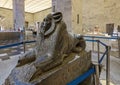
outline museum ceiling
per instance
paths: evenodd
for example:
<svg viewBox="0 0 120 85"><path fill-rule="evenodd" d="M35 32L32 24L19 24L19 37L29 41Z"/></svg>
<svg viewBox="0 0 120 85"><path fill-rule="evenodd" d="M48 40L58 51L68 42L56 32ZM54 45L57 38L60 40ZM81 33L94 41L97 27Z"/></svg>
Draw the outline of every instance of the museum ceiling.
<svg viewBox="0 0 120 85"><path fill-rule="evenodd" d="M33 13L44 10L51 7L52 3L51 5L51 0L25 0L25 11L28 12ZM0 7L11 9L13 8L12 5L12 1L14 0L0 0Z"/></svg>

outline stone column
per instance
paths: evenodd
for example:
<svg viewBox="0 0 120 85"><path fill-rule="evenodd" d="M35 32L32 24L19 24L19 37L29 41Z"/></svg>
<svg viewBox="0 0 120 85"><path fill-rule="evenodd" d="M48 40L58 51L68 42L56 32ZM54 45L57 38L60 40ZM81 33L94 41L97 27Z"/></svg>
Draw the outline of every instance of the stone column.
<svg viewBox="0 0 120 85"><path fill-rule="evenodd" d="M14 28L17 32L19 28L20 29L23 29L25 21L25 20L24 16L25 18L24 11L24 0L13 0L13 16L14 24Z"/></svg>
<svg viewBox="0 0 120 85"><path fill-rule="evenodd" d="M72 8L72 3L71 5L72 0L52 0L52 11L55 12L62 12L63 14L63 19L65 22L67 26L67 30L70 31L72 31L72 18L71 20L72 16L71 18Z"/></svg>

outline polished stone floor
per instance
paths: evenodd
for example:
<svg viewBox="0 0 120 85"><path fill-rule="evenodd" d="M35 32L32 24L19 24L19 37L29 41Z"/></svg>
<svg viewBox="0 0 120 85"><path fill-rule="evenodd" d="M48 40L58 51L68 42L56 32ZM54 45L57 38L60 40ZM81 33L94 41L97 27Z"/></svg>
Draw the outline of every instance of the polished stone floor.
<svg viewBox="0 0 120 85"><path fill-rule="evenodd" d="M10 56L18 55L24 53L24 46L22 45L18 45L20 46L16 46L3 49L0 49L0 59L3 60L9 59ZM11 44L18 42L20 41L16 40L6 40L4 41L0 41L0 46ZM25 49L27 50L25 51L32 50L33 47L35 47L35 43L29 43L31 44L26 44Z"/></svg>
<svg viewBox="0 0 120 85"><path fill-rule="evenodd" d="M120 85L120 65L119 67L120 63L120 58L114 57L115 56L110 56L110 82L111 82L113 83L109 85ZM103 67L102 70L100 77L100 79L102 83L102 85L107 85L105 84L106 80L106 56L105 56L102 62ZM92 59L93 63L95 61L97 61L97 53L92 53ZM102 55L104 54L100 54L100 58Z"/></svg>
<svg viewBox="0 0 120 85"><path fill-rule="evenodd" d="M17 60L17 56L24 53L24 52L23 48L24 49L23 45L19 45L21 46L17 46L5 49L0 49L0 68L2 68L2 70L0 70L1 75L6 74L7 72L5 73L6 69L9 69L10 72L9 66L10 68L15 67L16 64L18 59ZM114 56L110 56L110 72L111 82L114 83L109 85L120 85L120 65L119 67L120 63L120 58ZM100 78L101 80L105 81L106 79L106 56L103 60L102 65L103 63L103 67L102 72ZM32 50L33 47L35 47L35 43L29 43L31 44L26 44L26 51L31 50ZM5 40L7 41L2 41L1 40L0 45L12 44L10 43L20 42L18 41L9 41ZM97 55L96 53L92 53L92 61L98 60L97 59ZM0 75L0 81L1 83L3 79L4 81L3 76L2 78ZM88 44L87 44L87 48L91 48L89 47L92 45ZM5 75L7 76L4 76L5 78L9 75ZM101 57L103 54L100 54ZM11 58L10 56L12 56L12 60ZM105 85L107 84L103 84L101 85ZM12 62L14 61L15 63ZM87 49L89 50L91 49Z"/></svg>

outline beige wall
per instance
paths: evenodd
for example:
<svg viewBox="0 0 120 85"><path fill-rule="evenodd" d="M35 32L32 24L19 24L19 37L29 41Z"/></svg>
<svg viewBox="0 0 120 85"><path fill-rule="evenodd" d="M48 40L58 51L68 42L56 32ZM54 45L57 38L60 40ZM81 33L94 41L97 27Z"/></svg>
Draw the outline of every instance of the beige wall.
<svg viewBox="0 0 120 85"><path fill-rule="evenodd" d="M105 27L104 18L105 18L104 11L104 0L83 0L83 4L82 8L83 14L82 16L83 20L83 29L89 30L87 29L92 29L97 25L102 29L106 28Z"/></svg>
<svg viewBox="0 0 120 85"><path fill-rule="evenodd" d="M78 33L82 33L82 29L87 29L85 30L92 29L97 25L101 28L103 32L105 32L106 24L111 23L115 23L115 25L120 25L120 4L119 6L120 0L72 0L72 28L74 32ZM46 15L52 11L52 9L50 8L45 10L44 10L40 12L34 13L35 14L27 13L25 15L25 21L28 21L29 23L29 25L34 24L34 22L40 21L41 22ZM13 22L12 11L7 9L0 8L0 15L2 15L6 17L5 21L3 22L5 23L3 23L6 28L10 28L13 27ZM79 23L77 23L77 15L79 15Z"/></svg>
<svg viewBox="0 0 120 85"><path fill-rule="evenodd" d="M120 0L105 0L104 4L105 3L104 9L105 7L105 16L106 14L105 18L106 16L105 20L105 23L115 23L115 25L120 25Z"/></svg>
<svg viewBox="0 0 120 85"><path fill-rule="evenodd" d="M64 18L66 18L66 24L67 22L71 22L67 20L71 20L71 19L67 19L67 18L70 18L72 16L72 25L70 25L70 26L72 26L72 29L71 28L69 28L69 26L67 26L68 27L68 32L70 30L74 31L75 33L82 33L82 0L72 0L72 2L69 2L69 0L66 0L66 2L68 1L70 5L71 4L70 6L65 6L63 8L62 7L60 8L61 4L63 5L62 3L62 1L64 1L65 2L64 0L61 1L61 3L59 2L59 0L58 1L60 4L59 4L60 6L56 6L59 7L59 8L56 8L57 12L59 10L61 11L64 12L65 14L64 14ZM51 13L52 10L52 8L50 8L43 11L34 14L34 21L36 22L36 21L40 21L41 22L43 19L48 13ZM77 15L79 15L79 23L77 23ZM69 13L65 13L65 12L67 12L67 11L71 13L71 15ZM68 3L65 3L64 5L67 5ZM69 10L68 7L71 7ZM70 11L70 9L73 9ZM73 6L71 7L71 5ZM80 8L78 9L78 8ZM69 25L69 23L68 24ZM54 1L54 0L53 0ZM64 12L65 11L65 12ZM70 23L71 24L71 23Z"/></svg>
<svg viewBox="0 0 120 85"><path fill-rule="evenodd" d="M3 22L0 22L2 25L3 26L5 27L3 28L10 29L8 28L13 28L13 14L11 10L0 8L0 15L4 16L5 18Z"/></svg>
<svg viewBox="0 0 120 85"><path fill-rule="evenodd" d="M94 28L97 24L99 27L99 29L100 27L103 32L107 31L105 30L106 28L106 24L110 23L114 23L116 25L120 24L120 0L83 0L82 10L83 12L83 17L82 15L83 21L83 28L85 29Z"/></svg>
<svg viewBox="0 0 120 85"><path fill-rule="evenodd" d="M38 21L42 22L42 21L47 14L51 13L52 9L50 8L36 13L34 13L34 22L38 22Z"/></svg>
<svg viewBox="0 0 120 85"><path fill-rule="evenodd" d="M25 13L25 21L29 22L29 26L33 26L36 21L40 21L41 22L45 16L49 13L51 13L51 8L44 10L33 14L31 13ZM5 20L1 23L0 21L0 24L2 24L6 30L7 29L13 28L13 14L12 10L3 8L0 8L0 15L4 16L5 18Z"/></svg>
<svg viewBox="0 0 120 85"><path fill-rule="evenodd" d="M4 16L5 18L5 19L2 23L5 29L8 29L13 28L13 14L12 10L3 8L0 8L0 15ZM25 13L25 21L28 21L29 22L29 26L35 24L33 23L34 21L33 14L31 13Z"/></svg>
<svg viewBox="0 0 120 85"><path fill-rule="evenodd" d="M33 20L34 17L32 13L25 13L25 21L30 22L28 24L29 26L34 25L34 18Z"/></svg>
<svg viewBox="0 0 120 85"><path fill-rule="evenodd" d="M82 0L72 0L72 28L75 33L82 33ZM77 17L78 15L79 17L78 19ZM79 22L78 21L79 18Z"/></svg>

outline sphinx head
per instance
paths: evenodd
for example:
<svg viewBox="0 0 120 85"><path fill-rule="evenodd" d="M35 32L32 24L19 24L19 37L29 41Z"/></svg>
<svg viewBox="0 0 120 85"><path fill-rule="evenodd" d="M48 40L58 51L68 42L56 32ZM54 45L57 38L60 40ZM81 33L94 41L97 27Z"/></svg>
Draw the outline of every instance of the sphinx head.
<svg viewBox="0 0 120 85"><path fill-rule="evenodd" d="M45 38L50 36L50 34L51 36L53 32L54 33L56 27L56 23L57 25L62 19L62 13L60 12L54 12L56 13L51 13L49 14L44 18L42 24L41 22L40 33L44 36L42 37L46 37Z"/></svg>

